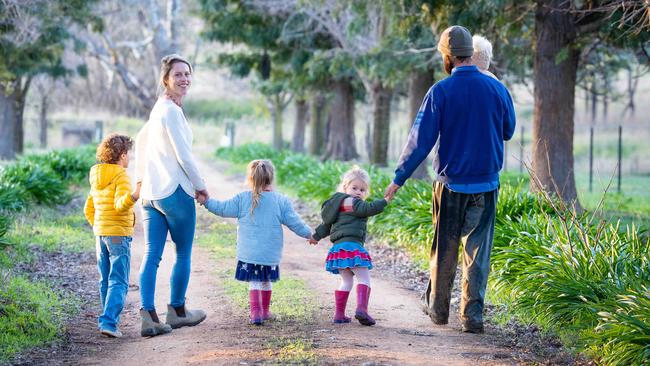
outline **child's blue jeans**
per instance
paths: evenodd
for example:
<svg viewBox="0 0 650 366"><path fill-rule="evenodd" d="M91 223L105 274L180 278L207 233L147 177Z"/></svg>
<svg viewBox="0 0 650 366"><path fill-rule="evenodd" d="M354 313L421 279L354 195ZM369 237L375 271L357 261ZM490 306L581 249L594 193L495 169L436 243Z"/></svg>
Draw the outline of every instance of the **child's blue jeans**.
<svg viewBox="0 0 650 366"><path fill-rule="evenodd" d="M185 296L190 276L191 255L196 221L196 211L194 198L189 195L179 186L171 196L158 200L142 200L144 233L146 245L146 250L140 270L140 290L143 310L156 310L154 301L157 271L161 260L168 233L175 245L176 253L176 259L171 276L171 297L170 306L179 307L185 305Z"/></svg>
<svg viewBox="0 0 650 366"><path fill-rule="evenodd" d="M117 330L120 314L123 309L127 294L128 288L130 269L130 261L131 253L130 249L132 238L129 236L97 236L96 243L96 247L97 263L100 276L99 284L100 286L100 299L102 308L102 312L98 320L99 328L113 331Z"/></svg>

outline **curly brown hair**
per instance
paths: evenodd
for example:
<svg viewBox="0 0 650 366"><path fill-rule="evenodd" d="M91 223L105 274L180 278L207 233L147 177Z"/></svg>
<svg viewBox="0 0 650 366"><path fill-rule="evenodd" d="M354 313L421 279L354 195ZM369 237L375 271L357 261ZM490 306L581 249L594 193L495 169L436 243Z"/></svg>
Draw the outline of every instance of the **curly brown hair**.
<svg viewBox="0 0 650 366"><path fill-rule="evenodd" d="M128 152L133 147L133 140L128 136L115 133L106 137L97 147L96 154L96 158L98 162L106 164L116 164L119 160L121 155Z"/></svg>

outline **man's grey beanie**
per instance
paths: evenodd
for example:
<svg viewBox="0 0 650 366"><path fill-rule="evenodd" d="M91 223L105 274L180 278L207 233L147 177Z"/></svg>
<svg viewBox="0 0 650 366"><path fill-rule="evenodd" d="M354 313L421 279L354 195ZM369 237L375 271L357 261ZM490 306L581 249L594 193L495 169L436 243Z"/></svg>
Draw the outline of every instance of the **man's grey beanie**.
<svg viewBox="0 0 650 366"><path fill-rule="evenodd" d="M438 51L444 55L462 57L470 57L473 53L473 46L472 35L464 26L454 25L444 30L441 35L438 45Z"/></svg>

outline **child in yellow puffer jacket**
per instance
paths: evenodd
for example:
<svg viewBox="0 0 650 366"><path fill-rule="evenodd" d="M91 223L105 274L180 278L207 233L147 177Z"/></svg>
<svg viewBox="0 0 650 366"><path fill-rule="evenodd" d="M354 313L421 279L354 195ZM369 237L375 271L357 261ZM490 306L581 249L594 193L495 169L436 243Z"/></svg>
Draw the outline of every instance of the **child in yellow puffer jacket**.
<svg viewBox="0 0 650 366"><path fill-rule="evenodd" d="M139 197L140 185L131 193L131 185L126 170L129 161L128 153L134 143L127 135L111 134L103 140L97 148L96 158L99 163L90 168L89 178L91 189L85 204L84 213L96 236L96 247L97 261L100 278L100 298L102 310L98 323L101 334L111 337L121 337L122 335L117 326L120 314L123 309L128 289L130 266L130 246L134 229L135 219L133 207Z"/></svg>

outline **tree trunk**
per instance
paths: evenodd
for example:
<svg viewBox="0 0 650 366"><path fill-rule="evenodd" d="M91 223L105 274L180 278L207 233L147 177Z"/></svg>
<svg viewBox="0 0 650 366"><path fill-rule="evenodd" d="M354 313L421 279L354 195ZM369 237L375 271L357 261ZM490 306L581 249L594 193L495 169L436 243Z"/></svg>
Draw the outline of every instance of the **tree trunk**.
<svg viewBox="0 0 650 366"><path fill-rule="evenodd" d="M375 82L372 86L373 112L373 132L372 153L370 158L370 162L379 166L388 166L388 150L390 131L390 114L393 92L392 88L387 87L380 82Z"/></svg>
<svg viewBox="0 0 650 366"><path fill-rule="evenodd" d="M13 94L7 94L4 85L0 85L0 159L15 159L16 151L14 135L15 136L16 107L15 102L15 96Z"/></svg>
<svg viewBox="0 0 650 366"><path fill-rule="evenodd" d="M281 98L279 95L274 95L268 98L268 104L272 119L272 123L273 141L272 139L273 147L277 150L282 150L283 148L282 128L283 114L283 106Z"/></svg>
<svg viewBox="0 0 650 366"><path fill-rule="evenodd" d="M331 89L334 95L331 106L329 117L330 124L327 149L323 159L334 159L346 161L357 158L358 154L356 150L356 141L354 129L354 102L353 89L350 81L345 79L333 82Z"/></svg>
<svg viewBox="0 0 650 366"><path fill-rule="evenodd" d="M597 105L598 101L597 94L597 87L595 82L590 85L592 85L591 92L591 121L592 125L596 123L597 113Z"/></svg>
<svg viewBox="0 0 650 366"><path fill-rule="evenodd" d="M180 14L181 8L181 0L167 0L166 18L168 29L167 33L169 38L169 51L175 53L179 52L179 36L181 29L181 18ZM197 62L194 58L193 62Z"/></svg>
<svg viewBox="0 0 650 366"><path fill-rule="evenodd" d="M628 65L627 72L628 77L627 84L627 90L628 102L624 111L626 113L629 109L630 117L634 117L635 113L635 105L634 98L636 90L638 83L638 79L634 80L632 66Z"/></svg>
<svg viewBox="0 0 650 366"><path fill-rule="evenodd" d="M604 81L603 96L603 120L606 124L608 122L609 92L610 87L611 87L609 79L609 76L605 67L603 70Z"/></svg>
<svg viewBox="0 0 650 366"><path fill-rule="evenodd" d="M575 44L576 32L570 12L553 10L567 7L567 3L562 0L538 0L537 5L535 23L534 95L535 102L532 135L533 144L532 155L532 169L537 178L531 181L531 187L536 190L542 190L559 196L566 202L580 208L575 184L573 150L575 89L579 52ZM537 179L541 186L537 185Z"/></svg>
<svg viewBox="0 0 650 366"><path fill-rule="evenodd" d="M324 142L324 135L325 129L324 122L325 98L320 92L316 92L312 98L309 104L310 111L309 112L310 123L311 129L310 134L309 153L313 155L319 155L322 153Z"/></svg>
<svg viewBox="0 0 650 366"><path fill-rule="evenodd" d="M408 94L409 102L409 128L414 123L422 103L429 89L432 85L434 80L434 73L433 69L427 69L429 70L412 73L410 81ZM430 164L429 159L425 159L413 173L412 178L431 181L427 168Z"/></svg>
<svg viewBox="0 0 650 366"><path fill-rule="evenodd" d="M296 98L295 102L296 110L296 117L293 134L292 143L292 150L301 153L305 151L304 145L305 141L305 129L308 122L308 117L309 109L306 100L302 99Z"/></svg>
<svg viewBox="0 0 650 366"><path fill-rule="evenodd" d="M40 147L45 149L47 146L47 131L48 125L47 121L48 99L48 94L44 92L41 96L40 117L40 135L39 133Z"/></svg>

